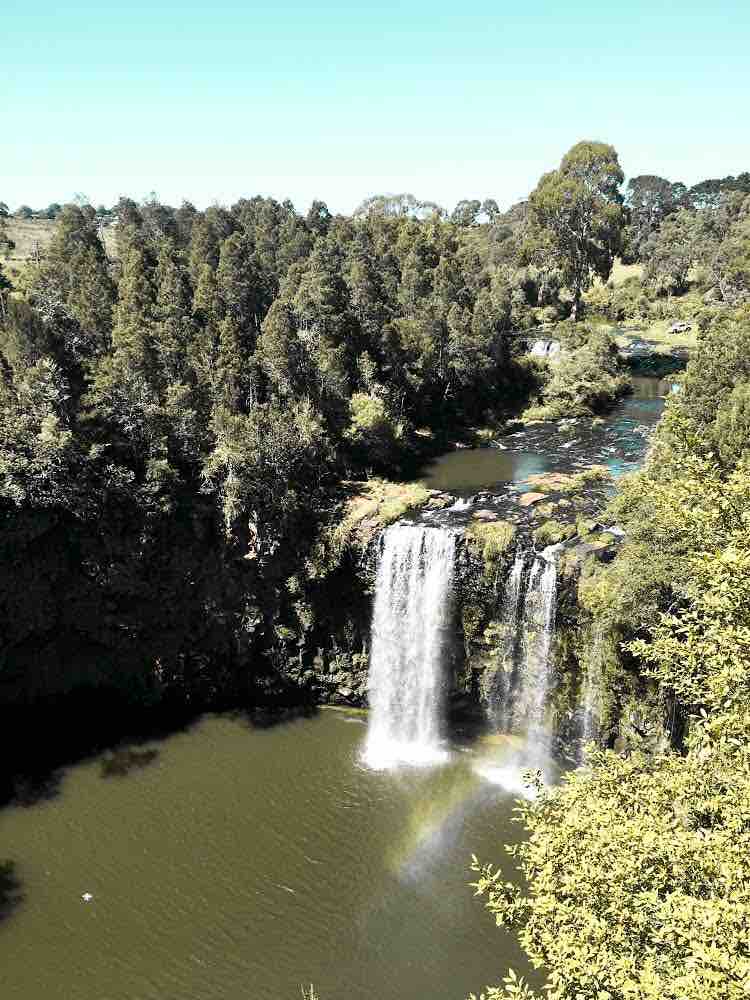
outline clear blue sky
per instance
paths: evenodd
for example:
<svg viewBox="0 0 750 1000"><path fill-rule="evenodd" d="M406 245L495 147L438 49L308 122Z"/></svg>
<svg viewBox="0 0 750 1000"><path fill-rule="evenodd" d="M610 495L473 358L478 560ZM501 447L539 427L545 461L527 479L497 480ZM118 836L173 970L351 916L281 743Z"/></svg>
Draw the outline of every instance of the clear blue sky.
<svg viewBox="0 0 750 1000"><path fill-rule="evenodd" d="M139 199L154 189L164 202L192 199L199 207L257 193L290 198L303 210L314 196L323 198L332 210L348 211L370 193L408 191L451 207L461 197L495 197L503 208L528 193L542 172L555 166L568 147L583 137L614 143L626 174L657 173L686 182L750 170L750 0L635 0L618 4L577 0L402 0L377 3L227 0L174 2L135 0L5 0L0 11L0 200L40 207L83 191L93 202L110 204L123 192Z"/></svg>

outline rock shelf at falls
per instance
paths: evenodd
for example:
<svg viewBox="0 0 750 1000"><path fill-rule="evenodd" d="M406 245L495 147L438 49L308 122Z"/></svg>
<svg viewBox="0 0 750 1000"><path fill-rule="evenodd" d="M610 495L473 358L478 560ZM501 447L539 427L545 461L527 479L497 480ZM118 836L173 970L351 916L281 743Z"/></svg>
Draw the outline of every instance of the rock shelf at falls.
<svg viewBox="0 0 750 1000"><path fill-rule="evenodd" d="M306 690L311 701L348 706L372 706L372 730L367 749L370 762L444 752L443 736L466 724L489 726L508 747L535 730L533 742L557 758L580 762L586 741L608 746L665 745L665 721L671 712L649 683L630 669L619 653L620 636L603 630L596 634L580 594L597 563L612 560L623 534L603 513L616 487L616 474L641 462L670 384L643 378L636 394L595 427L584 421L529 426L520 437L515 429L502 439L506 452L491 448L455 452L446 457L458 463L439 466L445 487L431 490L424 479L409 485L376 480L352 485L330 538L324 540L305 589L294 593L294 617L280 633L286 673L295 688ZM408 662L434 694L441 711L435 718L426 715L416 696L407 711L395 708L410 683L397 674ZM418 593L441 593L442 608L418 604ZM485 466L526 474L493 485L495 472ZM533 470L514 461L533 455ZM429 621L434 629L432 646L424 629Z"/></svg>

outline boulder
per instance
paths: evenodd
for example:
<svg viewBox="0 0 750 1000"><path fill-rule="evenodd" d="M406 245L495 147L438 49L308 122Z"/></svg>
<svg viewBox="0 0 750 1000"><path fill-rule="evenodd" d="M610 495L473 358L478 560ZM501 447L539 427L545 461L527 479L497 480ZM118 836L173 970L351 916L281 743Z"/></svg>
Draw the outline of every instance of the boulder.
<svg viewBox="0 0 750 1000"><path fill-rule="evenodd" d="M521 507L529 507L539 502L539 501L548 499L547 494L531 492L527 492L520 496L518 502Z"/></svg>

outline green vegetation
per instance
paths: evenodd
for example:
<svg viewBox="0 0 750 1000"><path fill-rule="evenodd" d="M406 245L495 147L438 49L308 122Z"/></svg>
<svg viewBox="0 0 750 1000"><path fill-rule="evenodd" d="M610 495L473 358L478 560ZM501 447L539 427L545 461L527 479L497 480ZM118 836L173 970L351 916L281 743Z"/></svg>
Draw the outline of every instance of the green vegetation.
<svg viewBox="0 0 750 1000"><path fill-rule="evenodd" d="M590 286L595 276L607 281L618 249L623 222L621 186L624 178L614 147L598 142L580 142L565 155L559 169L544 175L529 199L530 226L525 249L526 258L540 262L545 269L559 271L561 284L570 289L572 296L572 319L577 320L582 295Z"/></svg>
<svg viewBox="0 0 750 1000"><path fill-rule="evenodd" d="M604 466L594 465L578 473L570 474L556 472L530 475L526 480L527 483L541 490L564 493L573 493L581 491L588 487L612 484L612 474L608 467Z"/></svg>
<svg viewBox="0 0 750 1000"><path fill-rule="evenodd" d="M424 506L430 501L433 492L418 483L400 483L377 479L371 479L364 482L346 482L342 484L346 498L342 512L321 534L321 542L339 557L347 547L353 544L363 549L378 531L402 518L411 511Z"/></svg>
<svg viewBox="0 0 750 1000"><path fill-rule="evenodd" d="M580 324L570 327L560 324L555 331L564 347L560 360L548 366L539 394L539 402L529 407L523 414L523 420L551 420L569 416L592 415L605 412L630 388L630 382L620 363L615 342L607 332Z"/></svg>
<svg viewBox="0 0 750 1000"><path fill-rule="evenodd" d="M750 774L748 703L750 440L750 181L746 174L691 187L644 175L621 192L623 174L612 146L583 141L540 181L529 200L502 214L491 200L463 199L452 214L410 195L375 196L350 216L334 216L318 201L304 216L290 203L256 197L204 210L122 199L112 211L77 205L0 212L3 257L0 278L0 723L3 761L15 760L49 721L69 739L105 741L109 721L159 705L181 717L208 706L287 704L326 697L342 677L359 698L367 652L351 638L367 613L366 582L353 593L351 575L377 530L425 502L446 503L422 487L390 482L446 442L525 419L594 418L629 388L613 339L632 324L660 349L689 346L693 357L665 413L646 470L625 483L608 516L625 528L625 540L611 563L588 562L579 584L583 636L601 642L609 700L601 735L612 749L592 751L587 767L523 808L530 839L516 853L527 887L506 886L493 868L479 867L478 883L499 923L516 928L531 958L549 971L549 996L561 1000L681 1000L746 997L750 980L747 949ZM466 540L484 564L475 567L463 630L496 669L502 626L482 611L481 595L512 548L512 524L472 522ZM606 727L641 698L673 744L665 753L636 718L626 736ZM547 545L574 534L552 497L534 540ZM547 478L544 489L564 493L606 485L602 471ZM552 362L526 357L524 339L539 335L541 321L563 348ZM531 996L529 989L511 977L490 996ZM669 332L674 319L690 321L692 331Z"/></svg>
<svg viewBox="0 0 750 1000"><path fill-rule="evenodd" d="M750 597L747 574L750 564L748 442L745 420L750 315L746 309L719 313L705 330L684 377L682 391L670 399L648 467L625 483L610 512L626 528L626 540L612 564L592 567L580 582L580 599L590 615L589 642L598 634L618 655L606 666L609 687L626 689L634 675L656 691L674 749L661 751L636 733L616 750L590 750L585 768L569 774L559 788L543 789L520 812L530 838L513 852L528 887L505 883L496 868L476 863L477 887L500 925L516 929L533 963L548 970L549 997L624 1000L696 1000L708 996L740 1000L750 987L748 858L750 854ZM487 998L536 996L527 985L513 978L487 992Z"/></svg>
<svg viewBox="0 0 750 1000"><path fill-rule="evenodd" d="M490 578L495 576L499 562L510 549L514 541L516 532L513 525L505 521L485 522L473 520L468 526L465 532L466 543L472 551L482 559L485 569L485 575Z"/></svg>
<svg viewBox="0 0 750 1000"><path fill-rule="evenodd" d="M562 542L572 537L577 533L575 525L566 525L554 520L549 520L544 522L534 530L533 537L536 544L544 547Z"/></svg>
<svg viewBox="0 0 750 1000"><path fill-rule="evenodd" d="M333 218L321 204L302 217L290 205L257 198L206 211L122 200L116 210L114 254L101 244L98 215L90 207L66 206L54 221L50 241L27 259L22 280L4 297L0 329L0 496L5 570L0 581L0 705L86 689L115 690L135 705L172 703L198 705L305 695L287 667L308 671L333 629L314 612L316 580L337 565L354 527L373 532L429 496L420 487L367 487L357 517L342 506L342 484L377 472L394 475L424 452L415 428L427 428L436 448L447 433L513 413L531 385L527 370L503 339L512 312L507 271L469 248L464 238L475 230L405 201L397 213L377 202L351 218ZM53 225L50 220L29 219L24 225Z"/></svg>

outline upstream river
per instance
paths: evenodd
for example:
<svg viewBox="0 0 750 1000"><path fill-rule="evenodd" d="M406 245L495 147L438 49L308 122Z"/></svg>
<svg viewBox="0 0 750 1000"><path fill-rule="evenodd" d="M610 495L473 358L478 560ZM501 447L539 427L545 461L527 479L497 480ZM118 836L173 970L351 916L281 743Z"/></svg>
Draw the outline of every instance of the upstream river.
<svg viewBox="0 0 750 1000"><path fill-rule="evenodd" d="M439 768L382 772L367 770L358 762L366 727L359 714L325 709L314 717L259 729L243 717L209 716L185 731L129 755L106 755L68 769L56 797L32 807L11 806L0 813L0 859L13 858L25 900L0 923L0 998L10 1000L299 1000L301 985L314 984L322 1000L458 1000L503 977L509 965L528 971L515 939L496 927L469 885L471 856L503 862L503 843L516 841L521 833L511 819L514 794L492 780L492 762L500 748L476 738L456 746L448 764Z"/></svg>
<svg viewBox="0 0 750 1000"><path fill-rule="evenodd" d="M605 465L617 476L634 470L642 463L648 444L648 437L661 416L665 398L672 390L672 381L639 375L633 378L633 393L622 400L606 417L596 421L587 418L535 424L497 440L494 447L457 450L443 455L427 467L420 480L426 486L466 497L481 491L490 491L504 484L521 482L529 476L550 472L573 472L596 464Z"/></svg>
<svg viewBox="0 0 750 1000"><path fill-rule="evenodd" d="M293 1000L312 982L323 1000L459 1000L502 978L510 965L537 982L513 937L497 928L469 886L471 854L504 865L508 879L514 875L502 845L518 841L523 831L512 820L514 799L524 788L506 758L513 750L497 738L455 734L448 762L435 768L374 771L361 765L365 718L358 714L324 709L314 717L262 728L241 716L210 716L156 744L105 754L65 770L54 796L32 806L11 805L0 811L0 861L12 861L11 879L0 867L0 999L5 1000ZM551 469L572 469L601 461L620 473L640 463L670 384L637 379L636 392L600 424L538 425L502 441L497 449L453 452L426 472L428 484L465 495ZM12 879L17 879L21 900L13 906Z"/></svg>

